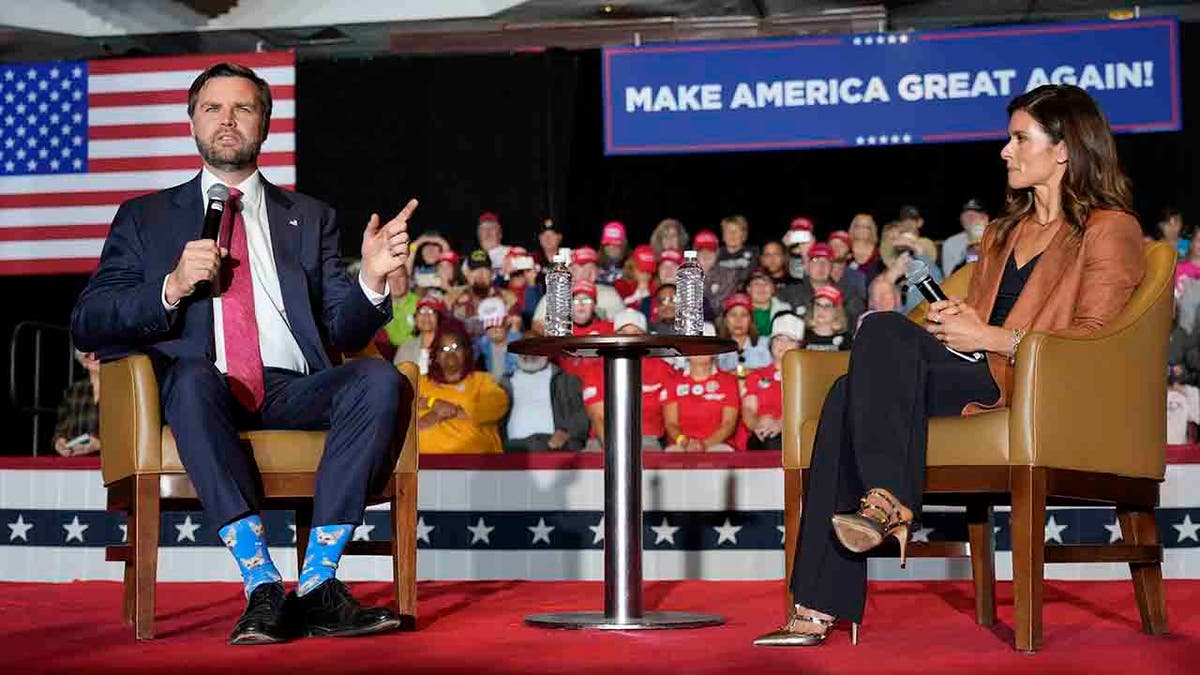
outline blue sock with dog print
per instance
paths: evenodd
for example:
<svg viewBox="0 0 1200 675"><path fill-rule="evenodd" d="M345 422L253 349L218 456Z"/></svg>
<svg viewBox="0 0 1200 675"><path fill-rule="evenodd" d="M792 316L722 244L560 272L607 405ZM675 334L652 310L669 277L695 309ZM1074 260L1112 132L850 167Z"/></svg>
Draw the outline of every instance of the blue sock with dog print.
<svg viewBox="0 0 1200 675"><path fill-rule="evenodd" d="M234 557L243 578L245 596L249 597L255 588L261 584L280 582L282 577L271 559L264 537L265 529L259 515L254 514L229 523L218 531L221 538Z"/></svg>
<svg viewBox="0 0 1200 675"><path fill-rule="evenodd" d="M311 530L305 558L300 572L297 596L303 596L334 576L344 549L351 538L353 526L348 524L314 526Z"/></svg>

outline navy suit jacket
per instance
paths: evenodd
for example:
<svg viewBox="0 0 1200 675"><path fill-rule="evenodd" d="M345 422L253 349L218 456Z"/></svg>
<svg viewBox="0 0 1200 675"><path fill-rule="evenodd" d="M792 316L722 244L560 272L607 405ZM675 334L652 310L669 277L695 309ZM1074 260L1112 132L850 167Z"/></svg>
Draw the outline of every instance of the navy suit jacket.
<svg viewBox="0 0 1200 675"><path fill-rule="evenodd" d="M212 297L194 295L182 300L179 307L169 312L162 304L163 278L173 270L187 242L201 237L205 205L202 199L199 175L184 184L130 200L120 206L103 248L100 264L73 309L71 331L77 349L96 352L106 361L135 352L147 353L158 368L180 357L197 356L214 360ZM377 330L391 318L391 302L380 308L370 303L357 281L347 275L338 252L339 232L333 209L316 199L281 189L263 180L271 243L288 322L312 373L331 366L326 345L342 353L363 350Z"/></svg>

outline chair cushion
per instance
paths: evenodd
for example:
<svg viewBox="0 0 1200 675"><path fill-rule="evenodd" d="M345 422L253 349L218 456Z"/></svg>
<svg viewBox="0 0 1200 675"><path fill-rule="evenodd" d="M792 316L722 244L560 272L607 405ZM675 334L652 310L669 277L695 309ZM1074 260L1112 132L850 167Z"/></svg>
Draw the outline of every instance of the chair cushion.
<svg viewBox="0 0 1200 675"><path fill-rule="evenodd" d="M974 466L1007 465L1009 460L1008 425L1008 409L999 409L965 417L939 417L930 419L927 455L927 466ZM811 466L811 458L817 423L814 419L803 422L801 430L801 443L802 469Z"/></svg>
<svg viewBox="0 0 1200 675"><path fill-rule="evenodd" d="M323 453L326 433L317 431L265 430L240 433L241 439L250 446L260 473L315 472ZM164 424L162 432L162 473L185 473L184 467L179 457L174 437L169 427Z"/></svg>

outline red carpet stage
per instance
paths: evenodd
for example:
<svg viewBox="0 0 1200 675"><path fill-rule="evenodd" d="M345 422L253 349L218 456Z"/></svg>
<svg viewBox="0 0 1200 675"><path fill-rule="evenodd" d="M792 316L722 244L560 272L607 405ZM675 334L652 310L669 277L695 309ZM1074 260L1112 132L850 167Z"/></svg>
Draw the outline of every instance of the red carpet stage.
<svg viewBox="0 0 1200 675"><path fill-rule="evenodd" d="M773 627L781 617L780 582L650 582L645 589L648 608L720 612L729 620L723 627L685 631L609 633L543 630L524 626L522 616L535 611L599 608L603 589L598 582L430 582L421 584L419 631L357 640L307 639L287 645L255 648L226 646L223 641L242 605L239 584L160 583L156 641L137 644L119 618L120 588L117 583L0 584L0 660L6 673L60 672L259 673L377 672L598 673L899 673L963 672L982 673L1200 673L1200 581L1167 581L1171 636L1153 637L1139 633L1137 614L1129 582L1051 582L1045 591L1045 648L1034 656L1013 652L1011 584L998 584L1000 622L992 631L974 625L970 585L965 582L875 582L859 647L849 645L849 631L839 631L817 649L772 649L752 647L752 637ZM361 598L385 603L390 586L374 582L354 586Z"/></svg>

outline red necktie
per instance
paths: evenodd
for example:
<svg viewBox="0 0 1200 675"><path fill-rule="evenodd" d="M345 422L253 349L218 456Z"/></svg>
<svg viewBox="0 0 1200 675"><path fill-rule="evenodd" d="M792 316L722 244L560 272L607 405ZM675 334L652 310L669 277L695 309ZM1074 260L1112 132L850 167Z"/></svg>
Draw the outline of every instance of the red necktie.
<svg viewBox="0 0 1200 675"><path fill-rule="evenodd" d="M225 235L222 239L229 242L229 256L223 267L223 290L221 304L227 379L234 397L243 407L252 412L261 409L265 393L263 366L259 342L259 332L256 318L250 260L244 219L241 212L241 191L230 187L230 197L223 215L221 229Z"/></svg>

